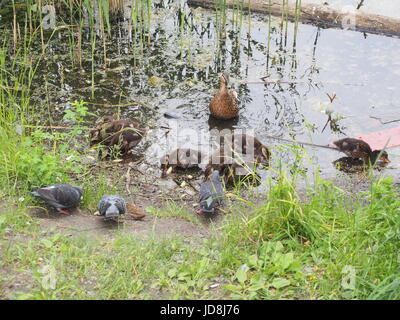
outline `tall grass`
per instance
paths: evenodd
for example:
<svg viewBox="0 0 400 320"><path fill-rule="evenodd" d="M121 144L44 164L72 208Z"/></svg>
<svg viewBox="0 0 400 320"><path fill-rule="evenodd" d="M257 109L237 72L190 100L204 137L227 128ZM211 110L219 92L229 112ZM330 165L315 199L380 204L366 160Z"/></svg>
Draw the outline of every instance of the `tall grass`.
<svg viewBox="0 0 400 320"><path fill-rule="evenodd" d="M42 59L48 52L48 45L54 36L64 29L62 34L68 41L71 64L82 66L82 56L83 36L88 33L91 70L91 90L93 99L95 94L95 80L96 68L100 61L98 53L102 52L103 64L107 63L108 40L112 33L111 19L117 19L124 8L125 1L92 0L72 1L35 1L29 0L21 1L13 0L9 5L11 14L8 27L3 25L4 36L0 44L0 135L1 139L0 152L2 163L0 170L0 178L3 188L9 190L9 195L23 193L34 186L70 180L68 175L72 168L62 158L67 149L73 154L76 152L65 146L66 142L71 140L77 132L44 132L34 128L44 112L38 112L36 106L31 103L31 87ZM137 37L133 38L136 43L133 47L141 46L143 52L143 43L151 44L150 28L152 8L152 0L131 0L131 18L137 18L133 23ZM42 9L43 5L54 5L57 11L55 30L45 30ZM44 91L48 99L48 95L46 75L42 75L45 80ZM51 101L47 100L48 115L51 114ZM42 52L35 51L39 43Z"/></svg>
<svg viewBox="0 0 400 320"><path fill-rule="evenodd" d="M24 37L18 45L15 54L10 46L12 40L7 35L0 50L0 137L2 142L0 146L0 157L1 161L0 174L1 189L9 196L24 194L33 187L59 182L67 182L71 180L69 173L76 173L83 168L78 164L79 160L65 161L67 152L70 156L76 156L79 150L72 150L72 146L79 148L79 144L76 138L82 130L78 128L69 132L44 132L37 125L43 112L38 112L37 108L31 102L31 88L36 76L36 71L42 59L42 54L35 57L30 55L33 38L27 31L29 24L25 23ZM77 109L77 113L73 111L71 115L74 120L80 120L87 112L86 107L73 103ZM5 59L11 55L13 59Z"/></svg>
<svg viewBox="0 0 400 320"><path fill-rule="evenodd" d="M283 285L280 289L280 295L293 291L294 287L304 288L312 286L311 296L320 299L338 298L355 299L398 299L400 296L397 290L400 279L397 271L399 266L398 251L400 240L398 232L400 225L398 218L400 211L400 199L397 191L393 187L391 178L382 179L372 182L370 191L353 195L316 176L313 187L308 190L307 194L300 197L291 178L282 171L276 184L270 183L270 190L264 204L257 206L253 213L233 210L231 217L224 226L225 238L222 264L228 268L239 268L243 264L254 267L253 271L246 271L246 281L238 280L241 285L229 287L239 296L247 296L251 294L256 298L271 296L271 291L265 289L269 280L272 284L278 277ZM315 270L312 276L305 276L304 270L294 268L297 272L271 272L265 265L255 264L254 259L260 259L260 250L277 242L283 244L281 253L290 252L290 261ZM251 287L259 277L265 278L264 287Z"/></svg>

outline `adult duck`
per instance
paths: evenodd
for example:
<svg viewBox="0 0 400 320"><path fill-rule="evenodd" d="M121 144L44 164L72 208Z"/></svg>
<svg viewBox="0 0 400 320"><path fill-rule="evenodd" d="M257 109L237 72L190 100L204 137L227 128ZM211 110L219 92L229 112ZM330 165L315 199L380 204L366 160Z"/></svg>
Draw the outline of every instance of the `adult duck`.
<svg viewBox="0 0 400 320"><path fill-rule="evenodd" d="M229 73L225 72L219 77L220 86L219 90L216 92L209 105L210 112L214 117L219 119L226 120L234 118L238 115L239 111L239 107L238 103L237 92L232 89L228 89L229 81Z"/></svg>

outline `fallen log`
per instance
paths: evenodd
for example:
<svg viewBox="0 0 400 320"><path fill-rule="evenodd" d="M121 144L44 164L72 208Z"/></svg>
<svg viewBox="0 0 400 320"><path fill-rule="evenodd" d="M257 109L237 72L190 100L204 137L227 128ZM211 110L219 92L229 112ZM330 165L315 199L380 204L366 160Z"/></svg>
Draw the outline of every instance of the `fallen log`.
<svg viewBox="0 0 400 320"><path fill-rule="evenodd" d="M353 8L346 6L341 10L333 8L327 5L309 4L302 4L298 20L304 23L309 23L324 27L333 27L345 29L351 29L357 31L369 33L380 34L390 36L400 36L400 19L393 18L375 14L365 13ZM226 5L231 8L239 3L243 6L243 10L249 10L250 3L250 11L265 14L270 14L276 16L282 16L283 11L290 21L296 20L296 5L291 2L287 6L283 7L281 0L272 0L270 5L268 0L226 0ZM218 1L214 0L187 0L187 3L192 6L198 6L208 8L215 8Z"/></svg>

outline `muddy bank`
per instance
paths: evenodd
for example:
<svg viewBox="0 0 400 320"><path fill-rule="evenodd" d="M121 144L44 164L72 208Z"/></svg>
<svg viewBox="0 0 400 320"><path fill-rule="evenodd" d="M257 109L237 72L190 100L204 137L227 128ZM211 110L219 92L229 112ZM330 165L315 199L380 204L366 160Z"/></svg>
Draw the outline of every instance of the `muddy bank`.
<svg viewBox="0 0 400 320"><path fill-rule="evenodd" d="M299 20L304 23L310 23L322 26L349 29L358 31L391 36L400 36L400 19L393 18L380 15L367 13L356 10L352 10L347 6L339 10L326 5L310 4L302 4L301 7ZM282 6L282 1L278 0L271 1L271 6L268 1L260 0L251 0L250 7L251 12L256 12L266 14L270 14L281 17L283 10L290 20L295 21L297 14L297 9L295 3L289 3L287 8ZM215 8L215 0L187 0L188 4L192 6L198 6L210 8ZM227 0L227 6L231 8L238 5L238 1L232 0ZM242 3L243 9L247 11L249 8L249 2Z"/></svg>

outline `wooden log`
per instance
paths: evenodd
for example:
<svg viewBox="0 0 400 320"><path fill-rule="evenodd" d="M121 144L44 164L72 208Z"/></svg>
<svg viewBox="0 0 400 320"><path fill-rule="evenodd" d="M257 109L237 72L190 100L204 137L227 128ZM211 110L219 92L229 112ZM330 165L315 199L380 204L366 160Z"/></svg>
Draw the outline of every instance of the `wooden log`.
<svg viewBox="0 0 400 320"><path fill-rule="evenodd" d="M304 23L309 23L325 27L334 27L350 29L362 32L381 34L391 36L400 36L400 19L393 18L375 14L370 14L359 11L354 8L354 11L338 10L327 5L307 4L302 4L299 20ZM249 8L250 2L250 11L265 14L271 14L277 16L282 16L282 10L287 11L289 20L295 20L296 16L296 7L294 3L289 3L288 7L283 8L281 0L271 0L271 7L268 0L252 0L248 1L240 0L227 0L226 2L228 7L231 8L240 2L246 12ZM215 8L217 0L187 0L187 3L192 6L199 6L207 8Z"/></svg>

